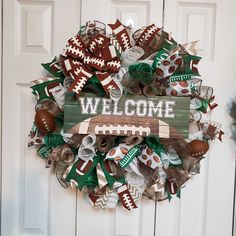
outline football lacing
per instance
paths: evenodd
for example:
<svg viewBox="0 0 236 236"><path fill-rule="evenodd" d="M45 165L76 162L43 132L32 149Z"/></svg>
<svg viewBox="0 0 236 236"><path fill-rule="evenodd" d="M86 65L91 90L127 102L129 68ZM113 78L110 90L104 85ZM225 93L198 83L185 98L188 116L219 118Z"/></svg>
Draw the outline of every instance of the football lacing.
<svg viewBox="0 0 236 236"><path fill-rule="evenodd" d="M152 36L158 29L154 24L153 26L152 26L149 28L148 28L145 30L144 31L142 34L142 35L139 40L139 43L143 43L143 42L148 40L148 38Z"/></svg>
<svg viewBox="0 0 236 236"><path fill-rule="evenodd" d="M106 65L113 67L120 68L121 64L120 61L111 61L106 63L108 64Z"/></svg>
<svg viewBox="0 0 236 236"><path fill-rule="evenodd" d="M112 85L109 85L107 89L108 91L116 89L116 87Z"/></svg>
<svg viewBox="0 0 236 236"><path fill-rule="evenodd" d="M82 63L76 60L72 60L72 64L75 65L83 66L82 65Z"/></svg>
<svg viewBox="0 0 236 236"><path fill-rule="evenodd" d="M74 85L73 91L77 93L79 93L79 90L80 92L86 83L87 82L87 78L83 76L82 76L80 80L80 82L79 80L75 86Z"/></svg>
<svg viewBox="0 0 236 236"><path fill-rule="evenodd" d="M90 57L88 56L84 58L84 63L87 64L92 64L97 65L101 67L104 67L105 65L105 63L103 59L96 58L94 57Z"/></svg>
<svg viewBox="0 0 236 236"><path fill-rule="evenodd" d="M42 119L43 124L47 131L50 131L50 128L47 123L45 118Z"/></svg>
<svg viewBox="0 0 236 236"><path fill-rule="evenodd" d="M92 57L91 60L92 63L95 64L100 65L102 68L105 64L105 63L103 59L100 59Z"/></svg>
<svg viewBox="0 0 236 236"><path fill-rule="evenodd" d="M77 56L78 57L82 59L85 57L85 53L80 49L72 46L73 45L69 45L67 48L67 52L71 52L72 54Z"/></svg>
<svg viewBox="0 0 236 236"><path fill-rule="evenodd" d="M128 209L132 209L136 207L134 206L131 198L129 194L126 193L122 195L122 198L124 203Z"/></svg>
<svg viewBox="0 0 236 236"><path fill-rule="evenodd" d="M154 25L148 29L146 35L145 36L145 40L149 40L147 39L152 36L154 33L155 35L155 32L159 29Z"/></svg>
<svg viewBox="0 0 236 236"><path fill-rule="evenodd" d="M81 68L76 68L74 71L74 73L76 76L80 76L79 75L82 70L82 66Z"/></svg>
<svg viewBox="0 0 236 236"><path fill-rule="evenodd" d="M89 48L92 53L94 51L96 46L96 42L94 41L93 41L89 44Z"/></svg>
<svg viewBox="0 0 236 236"><path fill-rule="evenodd" d="M122 33L121 38L123 45L125 50L129 49L130 45L128 35L126 33Z"/></svg>
<svg viewBox="0 0 236 236"><path fill-rule="evenodd" d="M97 125L95 128L95 133L98 134L100 133L105 134L108 132L108 133L113 134L113 132L117 132L118 134L122 132L125 134L128 134L128 132L131 132L132 135L134 135L138 133L141 136L148 136L151 132L150 128L148 127L139 126L139 127L132 125L133 126L123 125L107 125L103 124L105 125Z"/></svg>
<svg viewBox="0 0 236 236"><path fill-rule="evenodd" d="M81 42L82 41L79 41L77 37L73 37L75 38L71 38L72 43L73 43L79 47L81 47L82 49L83 45Z"/></svg>
<svg viewBox="0 0 236 236"><path fill-rule="evenodd" d="M103 45L104 41L104 38L102 37L97 37L99 38L95 38L96 43L100 45Z"/></svg>

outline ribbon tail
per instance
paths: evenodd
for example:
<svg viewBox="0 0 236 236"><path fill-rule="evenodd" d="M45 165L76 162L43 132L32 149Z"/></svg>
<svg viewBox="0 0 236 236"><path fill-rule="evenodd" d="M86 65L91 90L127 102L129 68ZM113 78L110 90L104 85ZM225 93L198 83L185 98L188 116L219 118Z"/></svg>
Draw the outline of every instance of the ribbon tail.
<svg viewBox="0 0 236 236"><path fill-rule="evenodd" d="M108 183L108 182L103 171L101 166L99 162L96 167L96 171L97 175L99 188L101 189L107 185Z"/></svg>
<svg viewBox="0 0 236 236"><path fill-rule="evenodd" d="M137 208L137 206L129 190L127 185L125 184L118 188L118 190L117 190L119 198L122 204L125 208L129 210Z"/></svg>
<svg viewBox="0 0 236 236"><path fill-rule="evenodd" d="M75 80L72 84L68 90L68 91L75 92L78 94L80 93L87 82L87 80L93 76L93 73L90 71L84 68L76 75Z"/></svg>

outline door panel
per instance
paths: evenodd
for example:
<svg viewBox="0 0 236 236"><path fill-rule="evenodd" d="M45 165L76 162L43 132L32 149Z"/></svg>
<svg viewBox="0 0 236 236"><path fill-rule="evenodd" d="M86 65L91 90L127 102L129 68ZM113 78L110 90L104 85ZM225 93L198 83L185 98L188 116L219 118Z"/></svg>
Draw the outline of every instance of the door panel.
<svg viewBox="0 0 236 236"><path fill-rule="evenodd" d="M144 1L138 0L102 0L96 1L90 0L82 1L81 21L84 25L85 22L94 18L95 19L101 21L105 23L110 23L114 22L118 17L122 23L127 24L131 23L134 27L134 29L140 28L144 26L152 23L156 23L159 27L162 26L162 15L163 7L162 0L148 0Z"/></svg>
<svg viewBox="0 0 236 236"><path fill-rule="evenodd" d="M209 118L222 124L222 128L225 133L223 144L216 140L211 144L211 148L207 157L201 164L201 174L194 177L187 187L183 189L181 199L178 208L179 213L176 219L179 223L179 230L174 234L180 236L191 235L195 236L204 235L208 236L215 235L232 235L232 220L233 198L234 182L235 160L233 144L230 135L231 120L228 114L228 104L231 98L235 97L234 79L235 75L232 69L234 65L236 56L235 45L232 44L236 37L236 31L230 29L236 7L236 3L234 0L225 2L218 0L202 0L204 1L193 0L173 1L165 0L165 11L164 28L169 31L173 32L173 36L178 42L183 43L200 40L197 46L198 52L203 58L200 64L199 69L205 85L209 85L213 87L219 107L214 110Z"/></svg>
<svg viewBox="0 0 236 236"><path fill-rule="evenodd" d="M29 149L27 146L27 136L31 128L32 122L34 118L34 109L35 101L29 87L29 82L42 77L42 69L39 63L51 61L53 55L58 54L65 45L66 41L69 37L77 32L80 24L80 20L78 12L80 11L80 2L76 0L70 0L70 5L61 0L54 1L52 0L37 1L31 0L4 0L3 31L4 31L3 44L3 120L2 139L3 137L2 174L2 224L1 231L3 236L34 235L56 235L60 236L67 235L75 235L76 203L76 194L63 190L57 181L55 176L51 176L50 171L45 168L45 164L36 154L36 149ZM66 19L62 19L65 7L72 13L67 15Z"/></svg>

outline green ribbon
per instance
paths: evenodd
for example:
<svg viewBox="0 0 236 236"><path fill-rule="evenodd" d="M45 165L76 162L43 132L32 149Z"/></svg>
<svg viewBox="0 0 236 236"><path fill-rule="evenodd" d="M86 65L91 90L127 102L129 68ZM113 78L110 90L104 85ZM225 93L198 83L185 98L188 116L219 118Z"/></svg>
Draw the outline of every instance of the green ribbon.
<svg viewBox="0 0 236 236"><path fill-rule="evenodd" d="M188 55L183 56L184 64L184 73L196 75L194 76L200 76L200 74L195 71L190 67L191 63L191 61L200 61L201 59L201 57L195 55L191 55L187 54Z"/></svg>
<svg viewBox="0 0 236 236"><path fill-rule="evenodd" d="M199 99L201 103L201 107L200 105L196 110L200 111L204 113L208 112L207 111L207 107L208 109L209 104L211 101L212 100L203 99Z"/></svg>
<svg viewBox="0 0 236 236"><path fill-rule="evenodd" d="M101 167L108 182L109 187L111 187L112 188L115 182L119 182L123 184L125 183L125 181L124 177L119 178L115 178L115 177L110 175L106 169L104 163L104 159L106 154L98 153L97 154L93 159L93 163L89 170L82 176L77 174L76 169L78 165L78 163L82 161L81 159L78 159L74 164L66 178L66 181L69 182L73 179L75 181L76 181L78 185L77 186L81 191L84 186L98 186L98 182L96 172L96 166L99 162L101 166Z"/></svg>
<svg viewBox="0 0 236 236"><path fill-rule="evenodd" d="M51 66L51 65L55 63L59 66L59 64L56 59L56 56L51 62L47 63L43 63L41 64L43 67L45 69L51 74L55 76L56 77L60 77L58 78L64 79L65 77L61 70L57 71L54 71Z"/></svg>
<svg viewBox="0 0 236 236"><path fill-rule="evenodd" d="M146 63L135 63L137 64L130 65L128 70L129 74L131 77L132 78L139 81L140 83L145 85L150 83L152 79L152 68Z"/></svg>
<svg viewBox="0 0 236 236"><path fill-rule="evenodd" d="M105 176L107 181L108 181L108 184L110 188L113 188L113 186L115 182L119 182L123 184L125 184L125 180L124 177L118 178L113 177L115 176L111 176L105 167L104 161L102 160L99 161L99 162L103 172Z"/></svg>
<svg viewBox="0 0 236 236"><path fill-rule="evenodd" d="M153 149L156 154L160 157L165 167L166 160L168 164L168 166L172 166L176 167L177 166L181 166L181 159L177 158L176 158L175 154L173 157L169 152L169 154L165 151L164 147L160 142L160 141L159 137L153 136L149 136L143 141L146 143L149 148Z"/></svg>
<svg viewBox="0 0 236 236"><path fill-rule="evenodd" d="M179 198L180 200L181 196L181 189L179 188L176 194L177 198Z"/></svg>
<svg viewBox="0 0 236 236"><path fill-rule="evenodd" d="M197 89L196 88L195 84L193 83L190 84L190 88L192 95L195 91L196 92Z"/></svg>
<svg viewBox="0 0 236 236"><path fill-rule="evenodd" d="M44 138L44 143L37 151L41 158L46 159L50 156L53 147L54 148L63 145L65 142L63 138L60 134L47 134Z"/></svg>
<svg viewBox="0 0 236 236"><path fill-rule="evenodd" d="M89 188L94 188L98 185L98 181L96 171L92 171L90 177L89 175L84 185L85 186L87 186Z"/></svg>
<svg viewBox="0 0 236 236"><path fill-rule="evenodd" d="M164 43L163 49L164 48L167 52L168 50L168 52L173 50L177 47L177 43L176 42L172 42L172 41L166 39Z"/></svg>
<svg viewBox="0 0 236 236"><path fill-rule="evenodd" d="M85 32L86 26L85 25L82 25L81 24L80 29L78 33L79 34L81 34Z"/></svg>
<svg viewBox="0 0 236 236"><path fill-rule="evenodd" d="M160 137L153 136L149 136L147 137L146 137L144 141L147 145L149 148L153 149L155 153L161 157L162 155L162 153L166 153L164 148L162 144L160 143L159 138Z"/></svg>
<svg viewBox="0 0 236 236"><path fill-rule="evenodd" d="M87 82L87 85L90 84L98 94L100 96L105 96L106 94L106 93L103 88L100 81L98 79L94 74Z"/></svg>
<svg viewBox="0 0 236 236"><path fill-rule="evenodd" d="M57 134L49 134L45 136L44 141L45 145L49 147L54 147L52 148L63 145L65 142L62 136L63 135Z"/></svg>
<svg viewBox="0 0 236 236"><path fill-rule="evenodd" d="M170 77L168 80L168 82L172 82L185 81L190 80L192 78L192 74L178 74L178 75L176 74L171 76Z"/></svg>
<svg viewBox="0 0 236 236"><path fill-rule="evenodd" d="M48 146L44 144L44 145L41 146L37 151L37 152L42 159L48 159L48 158L50 155L52 151L52 147Z"/></svg>
<svg viewBox="0 0 236 236"><path fill-rule="evenodd" d="M170 202L172 198L171 194L167 191L167 197L169 202Z"/></svg>
<svg viewBox="0 0 236 236"><path fill-rule="evenodd" d="M52 83L61 83L64 81L60 78L54 78L56 79L52 81L48 81L38 84L36 84L32 86L31 85L32 91L33 89L32 94L33 94L37 96L38 96L38 103L44 100L49 99L55 101L53 97L54 96L48 96L48 94L46 94L45 90L46 86L47 86Z"/></svg>
<svg viewBox="0 0 236 236"><path fill-rule="evenodd" d="M121 161L119 161L119 165L123 168L127 167L139 153L140 151L141 146L139 145L134 146L132 149L129 150L129 151Z"/></svg>
<svg viewBox="0 0 236 236"><path fill-rule="evenodd" d="M168 58L169 55L168 54L166 50L162 49L163 50L159 50L153 62L152 66L152 70L155 71L156 69L157 68L161 65L162 61Z"/></svg>
<svg viewBox="0 0 236 236"><path fill-rule="evenodd" d="M66 182L70 182L70 180L74 180L77 184L77 187L81 190L85 185L90 186L93 184L91 181L94 181L94 177L93 179L91 176L96 174L96 165L98 164L99 160L99 158L94 158L93 161L92 165L89 170L85 174L81 176L82 175L77 174L76 170L78 165L82 160L80 159L77 160L72 167L65 180ZM100 155L96 156L99 157L100 157Z"/></svg>

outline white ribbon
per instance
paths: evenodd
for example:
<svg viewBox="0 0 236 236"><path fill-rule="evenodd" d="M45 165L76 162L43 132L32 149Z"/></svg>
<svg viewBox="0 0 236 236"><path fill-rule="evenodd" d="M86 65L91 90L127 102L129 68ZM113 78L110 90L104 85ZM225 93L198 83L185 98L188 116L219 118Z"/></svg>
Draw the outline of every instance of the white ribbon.
<svg viewBox="0 0 236 236"><path fill-rule="evenodd" d="M60 84L58 86L54 87L53 88L49 90L52 94L57 104L60 108L62 111L63 109L63 108L65 101L65 95L67 90Z"/></svg>
<svg viewBox="0 0 236 236"><path fill-rule="evenodd" d="M85 161L92 160L95 155L96 151L94 146L96 142L96 136L94 135L88 135L83 138L81 146L79 148L77 157Z"/></svg>
<svg viewBox="0 0 236 236"><path fill-rule="evenodd" d="M180 165L182 163L180 157L179 159L179 155L175 152L174 148L172 148L171 145L168 149L167 155L166 153L162 153L161 158L164 168L166 169L168 168L170 163L174 165Z"/></svg>
<svg viewBox="0 0 236 236"><path fill-rule="evenodd" d="M122 67L129 67L131 65L144 55L144 51L141 47L135 46L133 47L132 47L124 52L123 53L121 57L122 65Z"/></svg>

